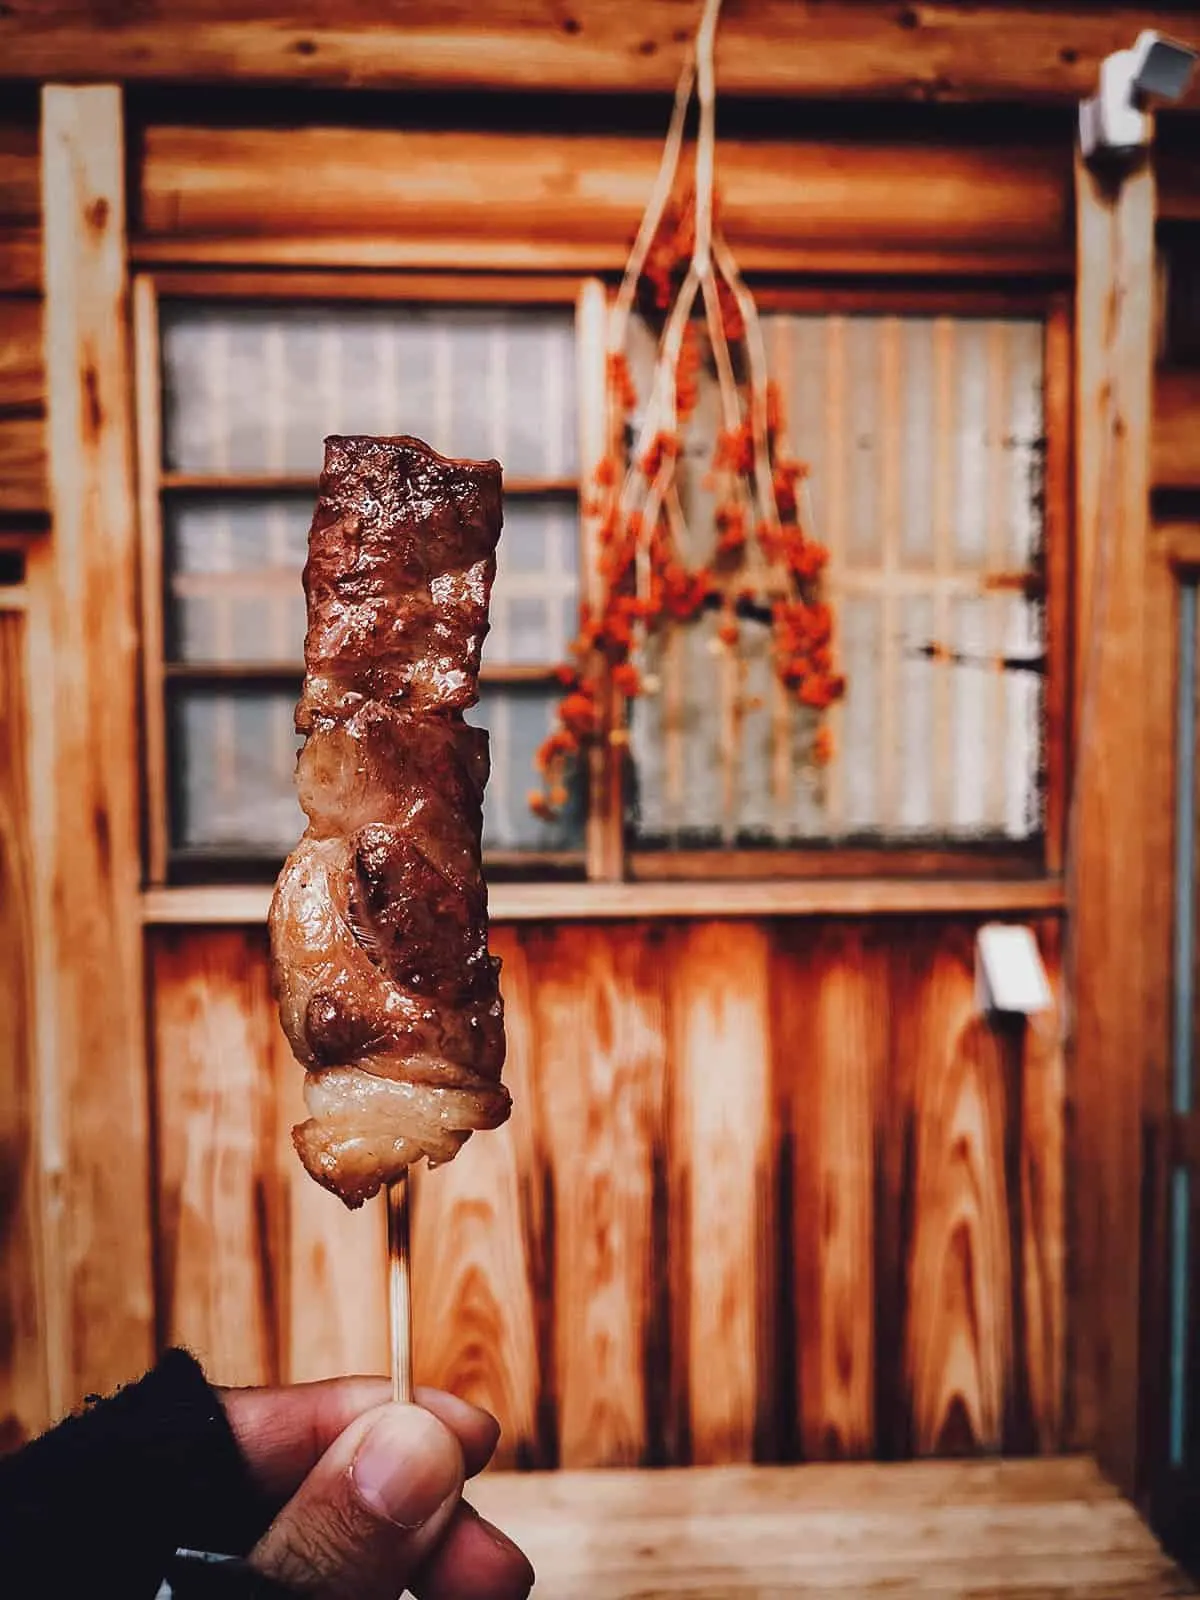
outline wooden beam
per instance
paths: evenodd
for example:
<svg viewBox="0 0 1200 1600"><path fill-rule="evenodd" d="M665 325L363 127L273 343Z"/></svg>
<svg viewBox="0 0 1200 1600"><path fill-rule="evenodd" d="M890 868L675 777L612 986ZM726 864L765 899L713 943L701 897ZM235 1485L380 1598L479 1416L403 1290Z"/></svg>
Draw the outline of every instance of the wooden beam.
<svg viewBox="0 0 1200 1600"><path fill-rule="evenodd" d="M660 917L946 915L1007 914L1017 916L1060 912L1065 900L1060 879L952 881L933 878L877 880L714 881L679 883L551 883L493 883L488 894L493 922L509 921ZM269 885L156 888L142 894L142 918L147 925L230 925L265 922L271 893Z"/></svg>
<svg viewBox="0 0 1200 1600"><path fill-rule="evenodd" d="M8 513L37 512L47 507L46 458L46 424L39 407L0 417L0 511Z"/></svg>
<svg viewBox="0 0 1200 1600"><path fill-rule="evenodd" d="M152 0L123 10L96 0L44 0L37 7L9 7L0 18L0 57L10 78L126 79L166 82L269 82L465 90L496 89L601 92L667 92L673 85L695 21L693 9L664 0L484 0L468 8L453 0L397 7L386 0L297 0L271 9L249 0ZM717 40L717 74L722 93L798 97L1071 102L1092 91L1100 60L1150 26L1186 39L1200 37L1200 13L1194 8L1004 4L961 5L942 0L907 6L846 0L760 0L728 9Z"/></svg>
<svg viewBox="0 0 1200 1600"><path fill-rule="evenodd" d="M1155 193L1153 170L1147 161L1122 181L1107 185L1079 161L1076 174L1078 275L1076 319L1077 755L1068 877L1072 924L1070 1090L1075 1109L1071 1140L1073 1417L1075 1436L1096 1450L1104 1467L1127 1493L1135 1489L1139 1406L1139 1278L1143 1092L1151 1046L1145 1034L1152 987L1163 981L1169 964L1152 959L1147 914L1146 835L1153 811L1164 803L1146 777L1152 727L1143 686L1146 671ZM1169 727L1155 727L1154 738L1169 737Z"/></svg>
<svg viewBox="0 0 1200 1600"><path fill-rule="evenodd" d="M39 410L44 405L45 391L44 366L42 351L42 319L40 303L32 297L5 296L0 299L0 413L17 408Z"/></svg>
<svg viewBox="0 0 1200 1600"><path fill-rule="evenodd" d="M39 137L36 123L15 122L0 120L0 227L38 226L41 214L41 180L39 166Z"/></svg>
<svg viewBox="0 0 1200 1600"><path fill-rule="evenodd" d="M1154 395L1153 484L1155 488L1200 490L1200 370L1163 370L1157 376Z"/></svg>
<svg viewBox="0 0 1200 1600"><path fill-rule="evenodd" d="M205 128L150 125L143 133L137 259L248 263L269 259L288 265L484 266L572 270L619 270L649 194L661 151L657 137L339 128ZM724 141L719 155L724 224L746 270L850 269L973 273L1070 271L1070 180L1068 154L1014 138L1011 144L911 144L882 141Z"/></svg>
<svg viewBox="0 0 1200 1600"><path fill-rule="evenodd" d="M0 289L7 293L39 291L41 286L41 228L27 227L12 228L0 226Z"/></svg>
<svg viewBox="0 0 1200 1600"><path fill-rule="evenodd" d="M51 1353L57 1378L56 1408L139 1373L152 1357L154 1313L151 1269L148 1092L139 896L135 522L127 313L122 106L118 88L49 86L42 95L46 260L45 302L52 542L30 569L30 592L37 591L38 632L33 674L39 688L33 788L39 902L40 1084L57 1232L49 1252L62 1309L61 1348Z"/></svg>

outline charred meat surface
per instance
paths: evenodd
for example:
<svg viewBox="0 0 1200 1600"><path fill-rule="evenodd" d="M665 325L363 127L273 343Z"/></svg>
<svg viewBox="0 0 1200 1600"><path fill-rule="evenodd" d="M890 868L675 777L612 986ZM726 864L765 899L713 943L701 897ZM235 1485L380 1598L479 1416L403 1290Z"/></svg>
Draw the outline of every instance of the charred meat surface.
<svg viewBox="0 0 1200 1600"><path fill-rule="evenodd" d="M278 879L270 912L272 972L282 1023L296 1058L309 1070L304 1094L311 1118L293 1131L295 1146L310 1175L354 1207L416 1160L447 1161L475 1129L494 1128L507 1119L511 1101L500 1081L505 1046L498 960L489 954L486 892L481 865L482 796L488 773L487 734L465 723L462 712L475 702L502 512L499 464L448 460L413 438L331 437L326 452L304 575L308 613L304 685L295 724L307 737L297 767L298 794L309 825Z"/></svg>

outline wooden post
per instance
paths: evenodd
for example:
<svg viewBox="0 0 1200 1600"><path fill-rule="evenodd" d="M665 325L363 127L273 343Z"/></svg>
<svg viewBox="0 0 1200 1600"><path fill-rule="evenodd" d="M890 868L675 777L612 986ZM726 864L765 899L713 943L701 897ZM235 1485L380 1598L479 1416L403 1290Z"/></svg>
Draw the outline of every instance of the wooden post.
<svg viewBox="0 0 1200 1600"><path fill-rule="evenodd" d="M42 92L42 136L49 481L53 529L47 558L30 568L32 680L36 685L33 748L40 1133L47 1213L46 1263L52 1407L57 1411L140 1372L152 1358L154 1315L151 1255L148 1092L139 895L138 719L134 493L128 336L122 108L119 88L52 86Z"/></svg>
<svg viewBox="0 0 1200 1600"><path fill-rule="evenodd" d="M1074 1113L1069 1154L1072 1235L1070 1297L1073 1434L1127 1493L1136 1487L1138 1462L1140 1221L1143 1169L1143 1103L1152 1075L1164 1069L1159 1042L1148 1030L1155 992L1170 972L1149 919L1148 834L1169 800L1149 780L1153 743L1170 735L1169 723L1160 726L1144 693L1151 635L1166 623L1149 615L1149 484L1154 288L1155 174L1148 158L1120 176L1100 177L1077 158L1076 450L1076 761L1069 850L1071 1008L1070 1092Z"/></svg>

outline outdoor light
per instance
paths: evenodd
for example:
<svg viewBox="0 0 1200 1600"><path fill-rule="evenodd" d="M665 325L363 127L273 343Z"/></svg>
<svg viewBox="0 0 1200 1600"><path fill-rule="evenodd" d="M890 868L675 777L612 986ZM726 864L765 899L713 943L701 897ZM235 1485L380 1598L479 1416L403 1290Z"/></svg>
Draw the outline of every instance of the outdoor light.
<svg viewBox="0 0 1200 1600"><path fill-rule="evenodd" d="M1152 137L1148 101L1177 102L1185 92L1196 61L1196 52L1151 30L1142 31L1132 48L1111 54L1101 62L1098 94L1080 104L1080 141L1085 160L1097 155L1126 156L1148 146Z"/></svg>

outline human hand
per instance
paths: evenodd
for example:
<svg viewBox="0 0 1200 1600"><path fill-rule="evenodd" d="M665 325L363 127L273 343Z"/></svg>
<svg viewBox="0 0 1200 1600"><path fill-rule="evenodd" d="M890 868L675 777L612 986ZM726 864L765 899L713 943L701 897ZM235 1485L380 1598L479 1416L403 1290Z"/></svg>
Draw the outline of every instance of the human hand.
<svg viewBox="0 0 1200 1600"><path fill-rule="evenodd" d="M385 1380L354 1378L275 1389L221 1391L221 1402L256 1483L278 1514L249 1556L250 1565L295 1593L321 1600L394 1600L408 1587L422 1600L524 1600L534 1580L531 1565L517 1547L461 1499L463 1482L486 1466L496 1446L500 1426L488 1413L440 1390L417 1389L415 1406L388 1403L389 1387Z"/></svg>

